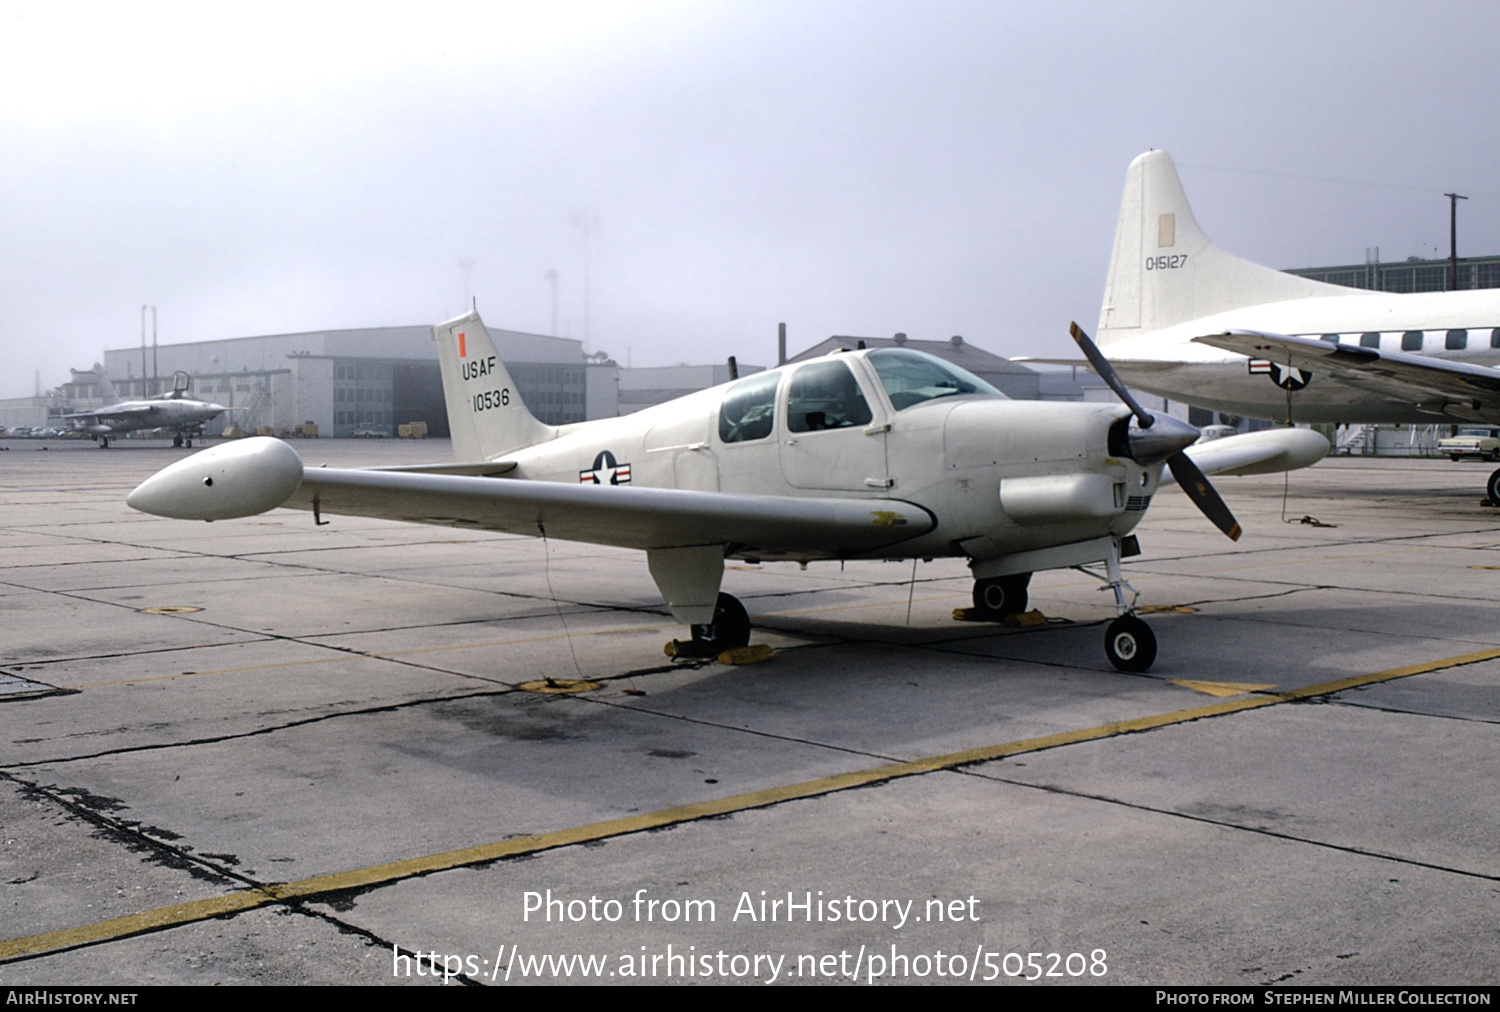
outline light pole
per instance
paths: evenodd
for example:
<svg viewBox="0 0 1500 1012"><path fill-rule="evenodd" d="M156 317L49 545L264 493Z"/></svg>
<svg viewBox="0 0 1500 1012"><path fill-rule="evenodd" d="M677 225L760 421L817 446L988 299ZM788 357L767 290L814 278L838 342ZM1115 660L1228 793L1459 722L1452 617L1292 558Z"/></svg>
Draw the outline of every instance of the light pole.
<svg viewBox="0 0 1500 1012"><path fill-rule="evenodd" d="M594 211L583 209L571 211L571 220L583 235L585 246L584 292L584 319L583 350L587 353L589 346L591 314L591 237L597 230L601 222L600 218Z"/></svg>

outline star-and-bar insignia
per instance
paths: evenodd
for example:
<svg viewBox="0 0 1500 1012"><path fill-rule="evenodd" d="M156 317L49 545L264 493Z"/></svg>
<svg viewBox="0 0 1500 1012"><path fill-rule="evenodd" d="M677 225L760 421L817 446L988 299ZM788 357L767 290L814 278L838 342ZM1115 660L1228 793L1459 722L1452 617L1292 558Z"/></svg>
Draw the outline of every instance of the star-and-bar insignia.
<svg viewBox="0 0 1500 1012"><path fill-rule="evenodd" d="M1248 366L1249 374L1267 374L1278 387L1294 391L1301 389L1309 383L1312 377L1311 373L1299 368L1284 366L1267 360L1251 359Z"/></svg>
<svg viewBox="0 0 1500 1012"><path fill-rule="evenodd" d="M607 450L597 454L591 469L579 471L581 484L608 484L612 485L629 484L631 480L631 463L619 464L613 454Z"/></svg>

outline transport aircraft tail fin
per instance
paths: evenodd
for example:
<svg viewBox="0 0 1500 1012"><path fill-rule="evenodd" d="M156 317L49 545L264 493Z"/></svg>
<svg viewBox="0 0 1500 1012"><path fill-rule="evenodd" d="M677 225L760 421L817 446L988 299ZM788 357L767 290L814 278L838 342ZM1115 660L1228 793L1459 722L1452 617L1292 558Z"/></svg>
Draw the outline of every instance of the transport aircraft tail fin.
<svg viewBox="0 0 1500 1012"><path fill-rule="evenodd" d="M448 418L456 462L474 462L497 459L501 454L555 438L557 429L536 419L523 403L515 384L477 312L472 312L432 327L433 340L437 343Z"/></svg>
<svg viewBox="0 0 1500 1012"><path fill-rule="evenodd" d="M1165 151L1152 150L1137 157L1129 166L1097 334L1099 346L1237 308L1303 298L1351 294L1349 289L1317 282L1247 261L1224 251L1206 237L1194 219L1171 158Z"/></svg>

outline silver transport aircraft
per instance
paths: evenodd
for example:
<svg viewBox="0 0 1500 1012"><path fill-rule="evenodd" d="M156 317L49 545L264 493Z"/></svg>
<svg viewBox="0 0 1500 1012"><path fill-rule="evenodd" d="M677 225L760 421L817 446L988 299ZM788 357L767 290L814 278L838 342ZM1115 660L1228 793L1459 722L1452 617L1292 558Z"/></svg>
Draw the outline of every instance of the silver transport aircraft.
<svg viewBox="0 0 1500 1012"><path fill-rule="evenodd" d="M336 513L571 540L645 550L649 572L676 620L692 626L687 652L707 657L748 643L751 623L741 602L719 590L726 559L788 561L965 557L975 577L973 600L978 617L994 621L1026 610L1028 581L1035 570L1103 564L1102 581L1115 591L1117 616L1106 632L1106 655L1120 670L1145 671L1155 657L1155 637L1134 612L1135 595L1121 577L1120 559L1138 550L1132 535L1169 465L1180 486L1223 532L1237 538L1238 526L1201 471L1277 471L1314 462L1328 451L1327 441L1310 430L1278 430L1222 439L1187 450L1200 434L1181 420L1114 403L1013 402L970 373L919 352L894 348L840 353L763 372L620 418L558 426L543 424L526 409L477 312L434 326L456 463L355 470L306 467L288 444L268 437L236 441L187 457L143 482L126 499L137 510L169 517L210 521L254 515L279 506L311 510L316 521Z"/></svg>
<svg viewBox="0 0 1500 1012"><path fill-rule="evenodd" d="M1299 423L1500 423L1500 294L1500 289L1408 294L1363 291L1295 276L1236 257L1210 242L1196 223L1169 155L1152 150L1136 158L1129 168L1098 327L1098 344L1118 374L1133 388L1227 413ZM1489 500L1500 506L1499 469L1488 479Z"/></svg>
<svg viewBox="0 0 1500 1012"><path fill-rule="evenodd" d="M191 447L194 436L202 437L204 425L229 409L222 405L190 398L185 394L191 380L187 373L179 371L174 376L174 387L172 391L159 397L134 401L122 401L102 366L96 363L93 370L99 381L105 404L97 410L63 415L75 428L89 433L101 449L108 447L110 437L131 431L155 429L166 429L173 432L173 445Z"/></svg>

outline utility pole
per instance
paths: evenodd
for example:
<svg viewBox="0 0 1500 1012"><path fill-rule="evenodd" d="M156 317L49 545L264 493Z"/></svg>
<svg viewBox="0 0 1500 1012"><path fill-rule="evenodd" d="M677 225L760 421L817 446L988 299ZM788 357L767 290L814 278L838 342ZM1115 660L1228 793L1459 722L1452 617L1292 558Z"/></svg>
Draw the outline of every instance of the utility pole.
<svg viewBox="0 0 1500 1012"><path fill-rule="evenodd" d="M1451 193L1443 194L1450 199L1450 269L1447 290L1452 291L1457 288L1456 222L1456 201L1468 197Z"/></svg>

